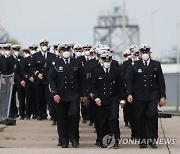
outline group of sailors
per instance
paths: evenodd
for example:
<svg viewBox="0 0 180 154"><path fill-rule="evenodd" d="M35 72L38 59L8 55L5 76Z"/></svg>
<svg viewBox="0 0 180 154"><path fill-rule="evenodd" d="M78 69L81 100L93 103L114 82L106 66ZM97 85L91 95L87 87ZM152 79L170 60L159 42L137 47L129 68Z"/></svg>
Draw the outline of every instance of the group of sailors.
<svg viewBox="0 0 180 154"><path fill-rule="evenodd" d="M14 118L20 116L20 120L29 119L35 119L40 120L47 119L48 113L52 121L52 125L57 125L58 135L59 136L58 145L67 149L70 141L75 149L78 147L80 138L79 127L79 123L82 116L82 123L86 123L89 121L89 126L94 126L97 136L96 145L102 148L108 147L103 142L103 137L109 134L114 134L115 143L112 147L119 148L120 131L119 124L119 106L123 107L125 126L130 127L132 138L141 140L140 148L146 148L148 143L153 148L157 148L156 141L158 134L157 107L158 101L160 106L165 105L166 96L165 91L165 85L162 70L159 62L152 60L150 46L146 45L139 46L133 45L123 54L124 62L121 64L117 61L113 59L113 50L107 45L103 45L93 46L89 44L82 46L71 43L56 43L52 45L52 52L48 41L44 39L40 41L39 46L35 45L30 46L21 50L21 45L0 44L0 62L1 84L6 84L6 76L14 73L14 80L9 117ZM19 103L19 107L17 107L16 96L16 92ZM151 142L147 143L147 139L151 139Z"/></svg>

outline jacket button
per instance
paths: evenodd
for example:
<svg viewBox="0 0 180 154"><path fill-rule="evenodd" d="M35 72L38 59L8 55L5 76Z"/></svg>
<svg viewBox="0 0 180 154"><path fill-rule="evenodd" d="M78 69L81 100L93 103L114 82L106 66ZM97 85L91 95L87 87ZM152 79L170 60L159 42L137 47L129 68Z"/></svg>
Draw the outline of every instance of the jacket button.
<svg viewBox="0 0 180 154"><path fill-rule="evenodd" d="M66 86L65 89L67 88Z"/></svg>
<svg viewBox="0 0 180 154"><path fill-rule="evenodd" d="M144 85L145 87L147 86L145 85Z"/></svg>
<svg viewBox="0 0 180 154"><path fill-rule="evenodd" d="M105 92L104 93L105 95Z"/></svg>
<svg viewBox="0 0 180 154"><path fill-rule="evenodd" d="M147 81L145 80L144 80L145 82Z"/></svg>

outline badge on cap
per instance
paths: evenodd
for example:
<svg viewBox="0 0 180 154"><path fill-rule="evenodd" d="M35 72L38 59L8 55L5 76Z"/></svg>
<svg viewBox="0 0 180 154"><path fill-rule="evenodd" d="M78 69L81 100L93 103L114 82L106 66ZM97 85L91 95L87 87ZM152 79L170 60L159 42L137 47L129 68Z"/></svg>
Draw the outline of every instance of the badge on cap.
<svg viewBox="0 0 180 154"><path fill-rule="evenodd" d="M138 69L138 73L142 73L142 69Z"/></svg>

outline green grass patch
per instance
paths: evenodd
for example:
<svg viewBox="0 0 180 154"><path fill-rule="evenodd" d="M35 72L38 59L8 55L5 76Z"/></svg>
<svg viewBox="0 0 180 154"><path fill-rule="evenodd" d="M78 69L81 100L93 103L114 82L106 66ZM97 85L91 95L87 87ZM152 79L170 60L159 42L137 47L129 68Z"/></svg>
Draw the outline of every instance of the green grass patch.
<svg viewBox="0 0 180 154"><path fill-rule="evenodd" d="M0 127L0 133L4 131L6 127Z"/></svg>

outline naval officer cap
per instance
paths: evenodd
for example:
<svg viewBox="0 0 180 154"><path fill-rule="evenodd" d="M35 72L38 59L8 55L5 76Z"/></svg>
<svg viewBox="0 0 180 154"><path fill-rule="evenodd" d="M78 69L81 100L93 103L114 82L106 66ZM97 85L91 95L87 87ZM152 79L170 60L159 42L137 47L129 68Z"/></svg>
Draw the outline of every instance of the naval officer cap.
<svg viewBox="0 0 180 154"><path fill-rule="evenodd" d="M48 46L49 42L47 39L41 39L40 42L40 46Z"/></svg>
<svg viewBox="0 0 180 154"><path fill-rule="evenodd" d="M23 51L23 53L30 53L29 49L25 48L21 51Z"/></svg>
<svg viewBox="0 0 180 154"><path fill-rule="evenodd" d="M140 52L143 53L149 53L151 49L151 47L149 45L145 44L144 44L140 46Z"/></svg>
<svg viewBox="0 0 180 154"><path fill-rule="evenodd" d="M72 46L70 43L63 43L58 46L58 51L62 51L60 50L64 51L68 51L71 50Z"/></svg>
<svg viewBox="0 0 180 154"><path fill-rule="evenodd" d="M4 50L5 49L9 49L10 51L11 47L11 44L9 43L7 43L3 45Z"/></svg>
<svg viewBox="0 0 180 154"><path fill-rule="evenodd" d="M88 44L87 44L83 46L83 49L87 51L89 51L92 47L92 45Z"/></svg>
<svg viewBox="0 0 180 154"><path fill-rule="evenodd" d="M20 45L13 45L10 47L14 50L15 50L19 51L21 47Z"/></svg>
<svg viewBox="0 0 180 154"><path fill-rule="evenodd" d="M100 55L100 56L102 60L106 62L110 62L112 59L113 54L111 52L107 52Z"/></svg>
<svg viewBox="0 0 180 154"><path fill-rule="evenodd" d="M82 48L83 50L82 46L78 45L75 45L73 49L75 52L82 52Z"/></svg>

